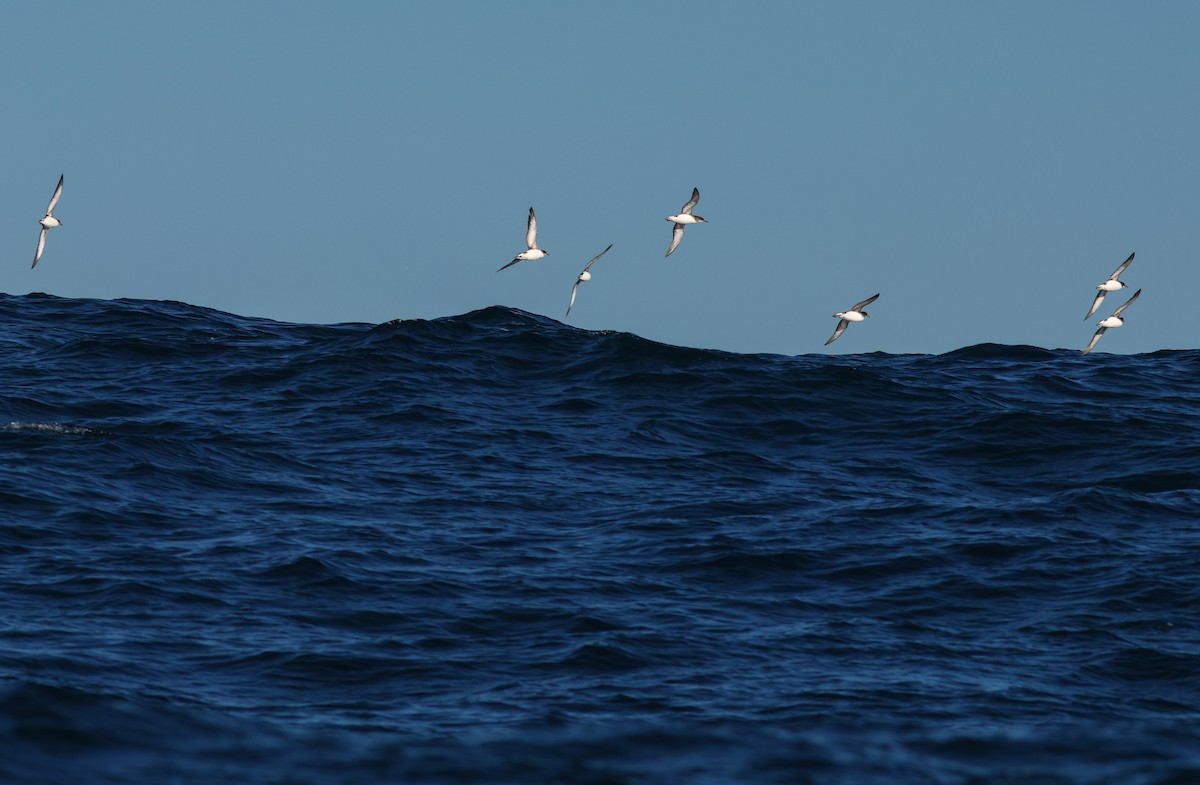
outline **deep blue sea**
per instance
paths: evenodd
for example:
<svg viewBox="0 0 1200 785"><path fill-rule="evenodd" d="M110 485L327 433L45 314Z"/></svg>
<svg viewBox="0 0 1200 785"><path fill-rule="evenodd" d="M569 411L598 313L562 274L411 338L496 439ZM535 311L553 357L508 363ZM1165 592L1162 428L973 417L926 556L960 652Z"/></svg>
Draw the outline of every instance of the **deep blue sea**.
<svg viewBox="0 0 1200 785"><path fill-rule="evenodd" d="M665 346L625 333L587 331L504 306L439 319L325 326L269 322L177 303L0 295L0 781L6 785L352 783L857 783L886 784L1097 783L1190 785L1200 782L1200 350L1121 355L986 344L939 355L748 355Z"/></svg>

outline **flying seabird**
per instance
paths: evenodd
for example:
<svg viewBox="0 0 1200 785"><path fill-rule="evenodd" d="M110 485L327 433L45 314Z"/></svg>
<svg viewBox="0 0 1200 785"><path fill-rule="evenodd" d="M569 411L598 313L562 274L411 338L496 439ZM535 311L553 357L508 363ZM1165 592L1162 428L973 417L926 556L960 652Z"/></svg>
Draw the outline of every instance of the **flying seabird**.
<svg viewBox="0 0 1200 785"><path fill-rule="evenodd" d="M692 215L692 210L701 198L698 189L694 187L691 198L682 208L679 214L667 216L666 219L674 224L672 231L672 241L666 254L667 258L675 251L682 239L685 225L706 222L704 218Z"/></svg>
<svg viewBox="0 0 1200 785"><path fill-rule="evenodd" d="M49 229L61 226L61 221L53 216L53 212L62 192L64 175L60 175L59 181L47 208L46 215L39 221L41 228L37 247L31 269L36 266L42 255L44 249L47 233Z"/></svg>
<svg viewBox="0 0 1200 785"><path fill-rule="evenodd" d="M590 260L581 272L571 290L570 300L566 315L569 315L574 302L579 285L584 282L591 280L591 276L589 269L593 264L611 249L612 245L611 243L605 250Z"/></svg>
<svg viewBox="0 0 1200 785"><path fill-rule="evenodd" d="M1123 326L1125 320L1121 317L1121 313L1140 296L1142 290L1138 289L1130 299L1116 309L1112 315L1104 319L1099 322L1099 327L1082 353L1084 355L1090 352L1096 345L1107 329L1119 327Z"/></svg>
<svg viewBox="0 0 1200 785"><path fill-rule="evenodd" d="M526 238L526 243L528 250L519 253L512 261L497 270L499 271L505 269L521 261L530 260L538 260L548 255L548 251L541 249L537 246L536 233L537 235L537 224L533 206L529 211Z"/></svg>
<svg viewBox="0 0 1200 785"><path fill-rule="evenodd" d="M833 334L825 344L828 345L840 337L847 328L850 322L860 322L865 320L869 314L862 309L876 300L881 294L877 294L865 300L855 304L852 308L846 311L833 314L833 318L838 318L839 322Z"/></svg>
<svg viewBox="0 0 1200 785"><path fill-rule="evenodd" d="M1094 313L1098 310L1107 293L1116 291L1127 286L1127 284L1119 280L1119 277L1134 259L1135 253L1131 253L1128 258L1124 261L1106 281L1096 287L1099 290L1087 314L1085 315L1084 320L1091 318Z"/></svg>

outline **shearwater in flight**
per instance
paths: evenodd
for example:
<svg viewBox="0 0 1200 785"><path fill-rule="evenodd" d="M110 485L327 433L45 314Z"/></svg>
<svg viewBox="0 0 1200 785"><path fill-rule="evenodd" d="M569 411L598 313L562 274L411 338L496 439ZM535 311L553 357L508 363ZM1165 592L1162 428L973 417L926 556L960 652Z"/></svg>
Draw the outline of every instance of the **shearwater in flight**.
<svg viewBox="0 0 1200 785"><path fill-rule="evenodd" d="M1085 355L1091 351L1096 345L1107 329L1119 327L1123 326L1125 320L1120 314L1140 296L1142 290L1138 289L1127 301L1117 308L1111 316L1104 319L1099 322L1099 327L1091 339L1088 345L1083 349L1082 354Z"/></svg>
<svg viewBox="0 0 1200 785"><path fill-rule="evenodd" d="M47 233L50 229L58 227L62 225L61 221L54 217L53 212L62 192L64 176L60 174L60 178L48 206L45 216L39 221L41 228L37 247L31 269L36 266L42 255L44 250Z"/></svg>
<svg viewBox="0 0 1200 785"><path fill-rule="evenodd" d="M589 269L593 264L611 249L612 243L606 249L589 261L579 275L571 291L570 300L566 315L569 315L575 301L577 290L581 283L591 280L591 276Z"/></svg>
<svg viewBox="0 0 1200 785"><path fill-rule="evenodd" d="M685 225L706 222L703 217L693 215L692 211L700 199L699 189L694 187L691 198L682 208L679 214L667 216L666 219L674 224L672 232L672 241L666 254L667 258L675 251L682 239Z"/></svg>
<svg viewBox="0 0 1200 785"><path fill-rule="evenodd" d="M850 322L860 322L865 320L869 315L866 311L862 309L874 302L881 295L879 293L867 299L855 304L852 308L846 311L833 314L839 321L832 336L826 341L825 345L828 345L840 337L847 328Z"/></svg>
<svg viewBox="0 0 1200 785"><path fill-rule="evenodd" d="M537 230L537 222L533 207L530 207L527 227L526 240L527 250L517 254L513 260L499 269L500 271L516 264L521 261L532 260L538 260L548 255L548 252L538 247L536 238Z"/></svg>
<svg viewBox="0 0 1200 785"><path fill-rule="evenodd" d="M1127 286L1127 284L1119 280L1119 277L1134 259L1135 253L1131 253L1127 259L1121 264L1107 280L1096 287L1099 290L1089 310L1083 320L1089 319L1099 308L1107 293L1117 291Z"/></svg>

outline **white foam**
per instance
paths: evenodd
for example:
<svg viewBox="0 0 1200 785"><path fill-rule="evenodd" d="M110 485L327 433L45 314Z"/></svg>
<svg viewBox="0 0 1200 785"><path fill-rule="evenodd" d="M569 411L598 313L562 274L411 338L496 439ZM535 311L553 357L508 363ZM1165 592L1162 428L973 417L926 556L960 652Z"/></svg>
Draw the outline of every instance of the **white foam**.
<svg viewBox="0 0 1200 785"><path fill-rule="evenodd" d="M68 435L103 435L103 431L77 426L65 425L54 423L24 423L13 421L2 427L3 430L23 432L28 431L54 433Z"/></svg>

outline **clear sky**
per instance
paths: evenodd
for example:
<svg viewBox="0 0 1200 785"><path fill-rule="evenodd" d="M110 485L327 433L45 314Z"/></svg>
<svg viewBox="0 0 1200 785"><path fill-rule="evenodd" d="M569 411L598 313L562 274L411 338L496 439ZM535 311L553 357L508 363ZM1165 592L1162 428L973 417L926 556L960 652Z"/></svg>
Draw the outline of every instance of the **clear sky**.
<svg viewBox="0 0 1200 785"><path fill-rule="evenodd" d="M76 297L173 299L250 316L318 323L440 317L500 303L562 320L572 283L585 262L612 242L566 322L583 328L622 330L672 344L748 352L941 352L981 342L1083 348L1099 320L1141 286L1145 293L1097 351L1137 352L1198 346L1194 300L1200 266L1200 3L1184 2L492 2L69 2L6 4L0 12L1 291ZM679 250L666 260L670 223L695 185L707 224L688 228ZM522 249L528 207L536 207L546 259L495 272ZM1082 321L1097 285L1135 250L1126 290L1110 295L1094 319ZM871 318L825 349L837 312L878 291ZM67 178L43 260L30 271L40 219L60 172Z"/></svg>

